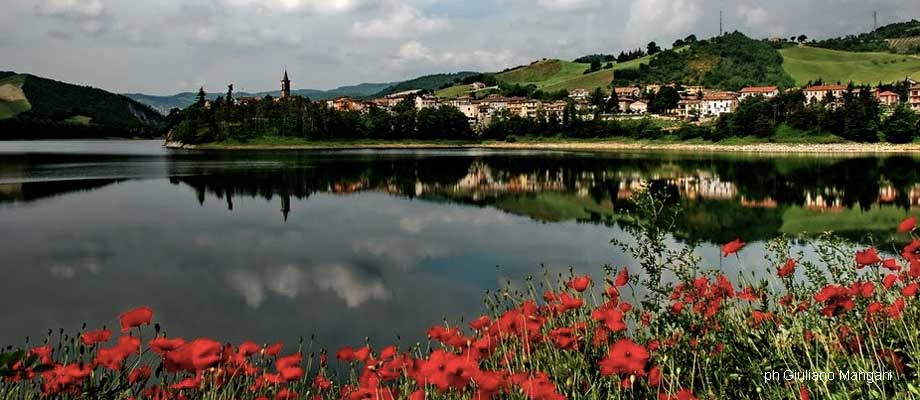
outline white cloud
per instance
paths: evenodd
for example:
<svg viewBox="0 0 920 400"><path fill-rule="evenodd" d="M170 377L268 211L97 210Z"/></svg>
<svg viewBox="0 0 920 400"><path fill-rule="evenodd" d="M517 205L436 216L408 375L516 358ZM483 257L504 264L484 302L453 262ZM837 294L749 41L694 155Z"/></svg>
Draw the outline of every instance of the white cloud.
<svg viewBox="0 0 920 400"><path fill-rule="evenodd" d="M367 0L224 0L226 5L237 7L255 7L266 12L279 12L302 11L328 15L334 15L348 13L353 11L368 2Z"/></svg>
<svg viewBox="0 0 920 400"><path fill-rule="evenodd" d="M379 281L367 280L361 278L352 271L352 269L341 265L323 265L314 269L314 277L316 286L323 290L328 290L333 292L341 299L345 301L346 305L350 308L356 308L368 301L374 300L379 301L385 301L391 299L391 292Z"/></svg>
<svg viewBox="0 0 920 400"><path fill-rule="evenodd" d="M597 7L601 4L598 0L538 0L539 5L550 10L559 11L572 11L589 9Z"/></svg>
<svg viewBox="0 0 920 400"><path fill-rule="evenodd" d="M352 24L351 31L355 36L376 39L396 39L411 34L429 33L444 30L450 25L445 19L429 17L425 16L417 9L409 5L401 3L395 5L388 13L365 21L357 21Z"/></svg>
<svg viewBox="0 0 920 400"><path fill-rule="evenodd" d="M330 291L350 308L356 308L369 301L385 301L391 299L391 292L378 280L363 278L350 266L337 264L323 264L313 266L306 270L295 265L285 265L258 273L249 271L237 270L229 272L226 277L230 288L239 294L250 308L257 309L265 302L267 292L293 300L297 298L309 285L321 290ZM70 278L75 273L68 270L51 271L61 277Z"/></svg>
<svg viewBox="0 0 920 400"><path fill-rule="evenodd" d="M487 70L501 69L511 64L517 58L511 50L501 50L495 51L483 49L477 49L469 51L452 51L448 50L440 52L435 51L418 41L409 41L402 44L397 52L397 56L392 66L398 69L406 67L417 62L426 62L434 65Z"/></svg>
<svg viewBox="0 0 920 400"><path fill-rule="evenodd" d="M46 0L44 3L38 6L38 10L42 14L50 16L72 19L92 19L102 17L105 11L105 6L101 0Z"/></svg>
<svg viewBox="0 0 920 400"><path fill-rule="evenodd" d="M692 32L703 15L702 0L643 0L634 2L627 21L625 33L626 38L634 45L638 45L657 40L661 42L669 38Z"/></svg>
<svg viewBox="0 0 920 400"><path fill-rule="evenodd" d="M769 22L770 18L769 12L762 7L752 7L744 5L739 5L737 15L742 18L747 26L754 27L760 27L765 25Z"/></svg>

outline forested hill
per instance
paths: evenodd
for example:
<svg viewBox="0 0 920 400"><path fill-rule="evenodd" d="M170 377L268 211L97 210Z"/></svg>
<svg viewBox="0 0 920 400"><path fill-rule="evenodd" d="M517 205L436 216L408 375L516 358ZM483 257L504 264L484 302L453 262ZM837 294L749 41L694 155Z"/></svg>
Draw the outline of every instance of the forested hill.
<svg viewBox="0 0 920 400"><path fill-rule="evenodd" d="M871 32L856 34L810 42L810 46L835 50L857 52L893 52L911 54L920 54L920 21L912 20L911 21L895 23L883 26Z"/></svg>
<svg viewBox="0 0 920 400"><path fill-rule="evenodd" d="M794 80L783 68L783 57L768 41L751 39L738 31L718 37L685 43L685 46L660 52L646 64L641 65L638 69L617 71L616 80L618 84L637 83L657 83L678 82L685 85L696 85L727 90L738 90L746 86L763 86L772 85L786 87L794 85Z"/></svg>
<svg viewBox="0 0 920 400"><path fill-rule="evenodd" d="M148 137L161 136L167 125L166 118L151 108L129 98L92 87L75 85L26 74L0 72L0 139L74 138L79 137Z"/></svg>

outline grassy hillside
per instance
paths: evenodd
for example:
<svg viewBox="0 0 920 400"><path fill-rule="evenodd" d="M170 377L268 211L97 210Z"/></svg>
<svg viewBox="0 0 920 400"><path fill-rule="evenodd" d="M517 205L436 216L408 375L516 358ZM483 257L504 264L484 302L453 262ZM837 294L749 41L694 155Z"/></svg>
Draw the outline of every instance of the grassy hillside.
<svg viewBox="0 0 920 400"><path fill-rule="evenodd" d="M532 84L542 89L567 89L582 88L591 89L608 84L612 78L613 72L609 70L603 70L585 75L584 73L591 65L554 59L552 60L543 60L496 75L498 79L508 83L526 85ZM592 86L583 88L584 83Z"/></svg>
<svg viewBox="0 0 920 400"><path fill-rule="evenodd" d="M481 74L476 72L463 71L463 72L440 74L427 75L395 84L375 94L377 97L409 90L429 90L434 91L444 86L472 76Z"/></svg>
<svg viewBox="0 0 920 400"><path fill-rule="evenodd" d="M617 84L677 82L686 85L700 85L717 89L737 90L745 86L790 86L795 83L782 67L783 58L767 41L751 39L739 32L734 32L719 37L693 42L689 45L660 52L647 61L647 66L636 69L621 69L617 76Z"/></svg>
<svg viewBox="0 0 920 400"><path fill-rule="evenodd" d="M28 111L31 107L22 90L22 85L24 81L24 76L7 73L3 73L0 77L0 119L10 118L24 112Z"/></svg>
<svg viewBox="0 0 920 400"><path fill-rule="evenodd" d="M792 47L779 50L784 59L783 66L784 70L795 79L796 83L800 85L818 78L832 82L850 82L866 84L876 84L880 82L891 82L902 80L907 76L920 77L920 57L908 55L899 55L887 53L859 52L849 52L809 47Z"/></svg>
<svg viewBox="0 0 920 400"><path fill-rule="evenodd" d="M4 73L0 79L0 139L54 137L156 136L161 134L166 124L165 118L149 107L126 97L95 88L64 83L27 74Z"/></svg>

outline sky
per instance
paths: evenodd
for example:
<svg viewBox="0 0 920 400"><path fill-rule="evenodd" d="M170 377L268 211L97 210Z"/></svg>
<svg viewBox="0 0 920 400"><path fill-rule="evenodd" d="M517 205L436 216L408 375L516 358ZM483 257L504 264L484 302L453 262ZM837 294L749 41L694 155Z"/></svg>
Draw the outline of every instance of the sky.
<svg viewBox="0 0 920 400"><path fill-rule="evenodd" d="M569 59L592 53L616 53L655 41L664 47L691 33L703 38L718 34L720 9L726 31L738 30L754 37L786 37L803 34L816 39L871 30L873 10L878 12L879 24L920 18L920 0L404 0L5 0L0 15L0 70L23 72L124 93L170 94L199 88L222 92L232 82L238 91L275 90L286 67L296 88L326 89L364 82L395 82L426 74L466 70L496 71L545 57Z"/></svg>

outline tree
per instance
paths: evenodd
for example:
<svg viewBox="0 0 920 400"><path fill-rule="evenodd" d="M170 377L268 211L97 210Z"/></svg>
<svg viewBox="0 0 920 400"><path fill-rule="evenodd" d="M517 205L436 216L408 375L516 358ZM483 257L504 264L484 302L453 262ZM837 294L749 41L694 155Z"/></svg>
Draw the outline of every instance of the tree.
<svg viewBox="0 0 920 400"><path fill-rule="evenodd" d="M615 114L620 112L619 105L618 96L616 92L615 88L611 88L611 93L605 105L605 112L609 113L613 113Z"/></svg>
<svg viewBox="0 0 920 400"><path fill-rule="evenodd" d="M592 107L594 107L595 115L599 114L604 112L604 108L606 99L606 96L602 89L598 87L591 94L589 98L589 102Z"/></svg>
<svg viewBox="0 0 920 400"><path fill-rule="evenodd" d="M893 112L889 117L885 119L881 126L886 141L893 143L911 143L918 135L918 118L917 114L906 105L902 103L897 105Z"/></svg>
<svg viewBox="0 0 920 400"><path fill-rule="evenodd" d="M234 103L233 92L233 84L229 84L228 86L228 90L226 96L226 100L228 104L228 105L232 105Z"/></svg>
<svg viewBox="0 0 920 400"><path fill-rule="evenodd" d="M196 104L200 106L204 106L206 101L206 94L202 87L201 87L197 95L197 99Z"/></svg>
<svg viewBox="0 0 920 400"><path fill-rule="evenodd" d="M649 55L653 55L661 51L661 48L653 41L647 44L647 54Z"/></svg>
<svg viewBox="0 0 920 400"><path fill-rule="evenodd" d="M669 86L664 86L655 94L651 97L648 108L650 113L657 114L662 114L667 112L676 108L678 103L680 100L680 95L676 88Z"/></svg>
<svg viewBox="0 0 920 400"><path fill-rule="evenodd" d="M797 36L797 40L799 43L803 43L807 41L808 39L809 38L805 35L804 34Z"/></svg>

